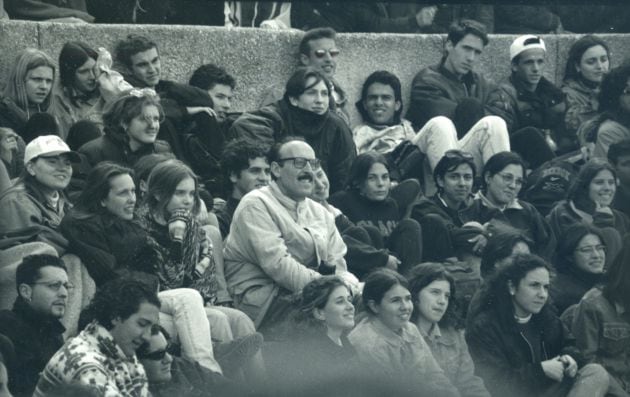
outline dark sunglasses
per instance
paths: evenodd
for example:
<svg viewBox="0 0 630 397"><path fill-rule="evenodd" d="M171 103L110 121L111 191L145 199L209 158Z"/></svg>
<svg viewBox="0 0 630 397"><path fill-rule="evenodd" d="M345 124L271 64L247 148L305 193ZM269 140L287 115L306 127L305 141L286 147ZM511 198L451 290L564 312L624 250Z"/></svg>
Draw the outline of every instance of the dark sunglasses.
<svg viewBox="0 0 630 397"><path fill-rule="evenodd" d="M328 50L319 49L314 51L314 55L318 58L323 58L325 57L327 53L333 58L339 55L340 51L341 50L336 49L332 49Z"/></svg>
<svg viewBox="0 0 630 397"><path fill-rule="evenodd" d="M174 346L173 344L169 343L165 349L156 351L151 353L147 353L143 355L138 355L138 359L156 361L160 361L164 359L167 353L173 354Z"/></svg>

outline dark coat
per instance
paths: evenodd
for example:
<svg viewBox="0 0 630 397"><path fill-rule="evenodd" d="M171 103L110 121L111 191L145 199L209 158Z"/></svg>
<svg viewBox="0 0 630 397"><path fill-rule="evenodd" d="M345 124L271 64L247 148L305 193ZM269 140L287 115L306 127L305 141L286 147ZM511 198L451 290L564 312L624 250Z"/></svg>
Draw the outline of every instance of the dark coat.
<svg viewBox="0 0 630 397"><path fill-rule="evenodd" d="M154 153L171 153L171 149L169 144L160 140L156 140L153 144L145 145L136 151L132 152L125 137L113 135L111 133L88 142L79 148L79 153L84 155L89 163L93 166L102 161L112 161L127 167L132 167L138 159L146 155Z"/></svg>
<svg viewBox="0 0 630 397"><path fill-rule="evenodd" d="M31 396L39 379L39 373L43 370L50 359L64 344L63 335L65 328L58 319L46 317L33 311L23 299L18 296L12 310L6 310L0 311L0 333L8 337L13 343L15 350L15 363L10 369L9 388L15 396Z"/></svg>
<svg viewBox="0 0 630 397"><path fill-rule="evenodd" d="M93 216L82 216L76 211L72 211L62 220L60 230L70 243L70 251L79 257L93 279L98 286L121 275L128 275L137 271L143 271L142 277L150 281L157 282L157 277L148 275L153 269L144 269L138 268L140 263L134 259L147 244L147 234L137 223L116 218L106 213Z"/></svg>
<svg viewBox="0 0 630 397"><path fill-rule="evenodd" d="M562 270L558 269L556 276L552 280L549 291L551 301L557 310L558 315L562 313L570 306L578 303L587 291L603 280L602 274L587 273L578 269L573 265L571 268Z"/></svg>
<svg viewBox="0 0 630 397"><path fill-rule="evenodd" d="M316 155L322 162L322 167L329 177L331 193L341 190L346 184L351 164L356 156L356 149L350 129L338 115L329 111L321 115L292 106L289 102L283 99L275 103L252 112L245 113L234 122L229 133L233 138L245 138L258 145L264 144L272 145L287 136L302 136L313 149Z"/></svg>
<svg viewBox="0 0 630 397"><path fill-rule="evenodd" d="M528 91L522 82L512 74L505 82L500 85L500 90L495 91L489 100L489 108L492 113L501 117L505 120L510 134L525 127L534 127L540 129L547 129L553 131L555 137L563 137L565 133L564 117L566 108L563 91L543 77L538 84L534 92Z"/></svg>
<svg viewBox="0 0 630 397"><path fill-rule="evenodd" d="M427 67L420 71L414 78L412 84L410 104L405 118L411 121L415 130L419 130L430 119L437 116L445 116L454 121L455 111L460 100L467 98L476 99L480 104L485 106L488 101L490 93L498 88L495 84L478 73L471 71L460 79L444 67L443 60L440 64Z"/></svg>
<svg viewBox="0 0 630 397"><path fill-rule="evenodd" d="M482 377L487 388L493 396L540 396L544 390L555 383L545 375L540 362L535 362L531 346L516 326L516 322L512 321L508 324L500 320L501 316L496 309L491 308L479 313L471 322L471 326L466 329L466 340L478 375ZM552 358L560 354L570 353L574 359L578 359L575 350L567 349L570 345L567 332L559 318L546 305L540 313L532 316L530 321L535 330L540 336L540 349L542 361Z"/></svg>
<svg viewBox="0 0 630 397"><path fill-rule="evenodd" d="M522 208L507 208L501 212L499 209L487 207L480 198L476 198L471 205L461 212L462 221L467 222L476 221L482 224L491 221L498 221L506 223L522 232L534 242L534 252L537 254L546 258L550 258L555 249L556 243L556 238L546 220L533 205L524 201L517 200Z"/></svg>

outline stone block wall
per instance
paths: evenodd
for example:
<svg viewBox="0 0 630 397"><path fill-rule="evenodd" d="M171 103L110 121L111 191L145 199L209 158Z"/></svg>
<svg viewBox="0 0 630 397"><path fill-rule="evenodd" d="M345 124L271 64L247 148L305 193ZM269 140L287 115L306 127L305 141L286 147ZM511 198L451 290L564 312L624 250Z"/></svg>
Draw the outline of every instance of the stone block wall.
<svg viewBox="0 0 630 397"><path fill-rule="evenodd" d="M111 50L116 42L130 33L148 35L158 44L161 57L163 78L186 83L193 70L201 64L211 62L223 67L237 78L237 87L233 110L244 111L256 108L259 104L263 90L269 86L284 83L298 64L298 46L303 32L294 30L280 31L246 28L230 28L195 26L149 25L80 25L40 22L14 21L1 21L0 26L0 86L6 77L8 66L19 51L27 47L41 48L56 59L63 44L70 40L80 40L95 48L103 46ZM362 83L369 74L378 69L388 70L399 76L403 85L404 104L408 102L411 80L422 67L439 62L446 35L388 34L357 34L338 34L337 44L342 53L338 56L337 79L349 95L349 105L353 121L359 121L353 104L359 98ZM490 42L483 53L480 70L499 81L509 74L509 46L515 35L491 35ZM544 35L548 52L546 76L551 80L560 83L564 72L567 53L571 44L580 37L576 35ZM601 35L611 46L613 66L619 65L630 53L627 35Z"/></svg>

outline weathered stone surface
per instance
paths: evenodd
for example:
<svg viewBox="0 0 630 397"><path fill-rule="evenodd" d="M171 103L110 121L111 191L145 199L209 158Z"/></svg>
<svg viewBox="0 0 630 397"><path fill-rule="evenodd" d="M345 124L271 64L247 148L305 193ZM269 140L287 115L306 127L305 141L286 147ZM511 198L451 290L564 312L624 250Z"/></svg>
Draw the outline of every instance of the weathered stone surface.
<svg viewBox="0 0 630 397"><path fill-rule="evenodd" d="M74 25L54 23L15 21L0 22L0 72L5 72L15 53L28 46L37 46L57 58L64 41L81 40L96 48L102 46L111 50L116 42L131 33L147 35L159 45L164 79L186 82L194 69L201 64L211 62L224 67L237 78L235 110L249 110L258 106L264 88L286 81L298 63L298 45L302 35L301 31L273 31L258 29L190 26L142 25ZM354 105L360 94L362 82L374 70L388 70L398 75L403 83L404 104L408 103L411 80L421 68L440 61L445 35L381 34L339 34L337 43L342 52L338 58L337 79L349 94L349 106L353 120L358 120ZM515 35L493 35L482 56L481 70L496 81L504 79L510 72L508 49ZM580 37L576 35L543 35L548 49L548 69L545 75L553 81L561 82L569 46ZM630 54L627 35L601 35L610 45L613 55L613 65L617 65ZM1 73L0 80L4 80L6 73Z"/></svg>
<svg viewBox="0 0 630 397"><path fill-rule="evenodd" d="M37 24L31 22L19 21L9 22L0 22L0 93L4 88L5 80L8 73L8 67L13 61L18 51L30 47L38 48L38 29Z"/></svg>

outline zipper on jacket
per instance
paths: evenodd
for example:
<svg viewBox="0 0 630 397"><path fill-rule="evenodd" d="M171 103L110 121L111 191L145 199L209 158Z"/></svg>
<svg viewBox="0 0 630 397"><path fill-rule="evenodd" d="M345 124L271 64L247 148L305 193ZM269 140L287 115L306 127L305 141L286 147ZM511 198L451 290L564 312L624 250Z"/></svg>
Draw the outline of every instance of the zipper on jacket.
<svg viewBox="0 0 630 397"><path fill-rule="evenodd" d="M535 363L535 356L532 345L531 344L524 335L522 331L519 333L523 339L524 339L528 346L530 351L532 363L536 364Z"/></svg>

